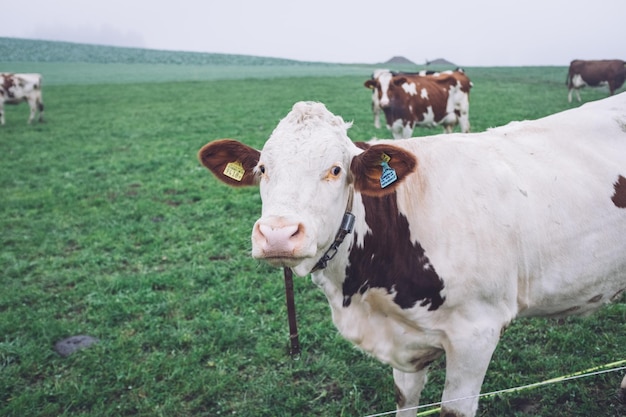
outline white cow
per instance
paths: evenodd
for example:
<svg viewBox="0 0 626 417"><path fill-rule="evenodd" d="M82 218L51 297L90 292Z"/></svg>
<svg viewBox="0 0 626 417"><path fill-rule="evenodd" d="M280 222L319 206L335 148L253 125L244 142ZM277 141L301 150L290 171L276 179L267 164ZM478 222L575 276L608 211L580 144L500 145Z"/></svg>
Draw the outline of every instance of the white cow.
<svg viewBox="0 0 626 417"><path fill-rule="evenodd" d="M481 386L493 352L505 327L516 317L587 314L618 298L626 287L626 93L534 121L519 122L478 134L456 134L416 139L377 141L356 146L347 135L348 124L319 103L299 102L278 125L260 152L235 140L219 140L205 145L199 152L200 161L221 180L230 185L260 185L263 212L252 229L252 256L278 267L291 267L300 277L309 274L329 300L334 323L345 338L392 367L397 391L398 416L415 416L417 407L430 363L445 353L446 375L441 416L468 417L476 414Z"/></svg>
<svg viewBox="0 0 626 417"><path fill-rule="evenodd" d="M4 104L18 104L24 101L28 102L30 109L30 115L28 121L29 125L35 119L37 111L39 111L39 121L43 123L43 116L44 106L42 96L42 76L36 73L24 74L0 73L0 124L5 125Z"/></svg>

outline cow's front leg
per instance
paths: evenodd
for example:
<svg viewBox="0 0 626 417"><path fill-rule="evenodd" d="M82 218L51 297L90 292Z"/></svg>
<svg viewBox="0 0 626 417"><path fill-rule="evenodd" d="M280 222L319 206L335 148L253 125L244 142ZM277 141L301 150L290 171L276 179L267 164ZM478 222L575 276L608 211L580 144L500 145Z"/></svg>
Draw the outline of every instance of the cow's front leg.
<svg viewBox="0 0 626 417"><path fill-rule="evenodd" d="M372 111L373 115L374 123L375 128L380 128L380 109L379 105L378 105L373 102L372 105Z"/></svg>
<svg viewBox="0 0 626 417"><path fill-rule="evenodd" d="M393 370L393 375L395 384L397 412L395 417L415 417L417 412L417 407L419 404L421 393L427 381L427 375L428 369L427 367L417 372L407 373L394 369Z"/></svg>
<svg viewBox="0 0 626 417"><path fill-rule="evenodd" d="M458 327L458 334L449 335L449 344L445 347L446 353L446 379L442 399L442 406L441 417L474 417L478 407L478 398L487 369L493 353L497 345L503 325L492 323L466 323Z"/></svg>
<svg viewBox="0 0 626 417"><path fill-rule="evenodd" d="M30 124L32 124L33 120L34 120L36 115L37 105L36 100L29 99L28 102L28 104L30 108L30 113L29 118L27 123Z"/></svg>

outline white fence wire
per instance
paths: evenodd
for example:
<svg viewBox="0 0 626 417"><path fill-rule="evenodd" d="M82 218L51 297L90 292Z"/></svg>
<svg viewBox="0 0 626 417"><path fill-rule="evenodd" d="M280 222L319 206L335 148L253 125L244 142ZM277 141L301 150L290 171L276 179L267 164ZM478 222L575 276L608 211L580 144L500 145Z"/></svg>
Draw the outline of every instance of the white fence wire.
<svg viewBox="0 0 626 417"><path fill-rule="evenodd" d="M488 397L531 389L538 387L567 381L582 378L589 377L601 374L626 370L626 366L619 366L626 364L626 359L625 359L566 375L546 380L539 382L511 388L499 390L467 397L455 399L443 402L438 402L397 410L368 415L363 417L379 417L394 414L400 411L404 411L417 410L425 408L432 408L432 409L418 413L417 417L427 416L439 412L443 404L475 398L483 398Z"/></svg>

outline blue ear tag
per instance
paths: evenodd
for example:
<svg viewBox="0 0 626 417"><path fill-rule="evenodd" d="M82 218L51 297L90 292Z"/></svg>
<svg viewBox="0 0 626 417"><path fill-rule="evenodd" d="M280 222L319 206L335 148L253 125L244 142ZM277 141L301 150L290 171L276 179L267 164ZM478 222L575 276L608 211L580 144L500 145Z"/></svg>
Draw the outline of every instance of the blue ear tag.
<svg viewBox="0 0 626 417"><path fill-rule="evenodd" d="M388 165L388 162L382 160L381 164L382 168L383 168L381 178L380 177L381 188L385 188L396 181L397 181L397 175L395 170Z"/></svg>

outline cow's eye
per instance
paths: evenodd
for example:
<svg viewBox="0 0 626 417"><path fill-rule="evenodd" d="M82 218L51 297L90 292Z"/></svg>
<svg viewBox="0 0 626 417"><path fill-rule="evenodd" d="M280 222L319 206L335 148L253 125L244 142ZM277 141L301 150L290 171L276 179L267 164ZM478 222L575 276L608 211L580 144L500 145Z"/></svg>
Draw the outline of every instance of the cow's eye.
<svg viewBox="0 0 626 417"><path fill-rule="evenodd" d="M323 179L327 181L334 181L340 178L340 177L342 170L341 166L337 165L335 165L330 168L326 173Z"/></svg>
<svg viewBox="0 0 626 417"><path fill-rule="evenodd" d="M266 170L264 165L259 165L258 169L261 174L265 174L265 172Z"/></svg>

